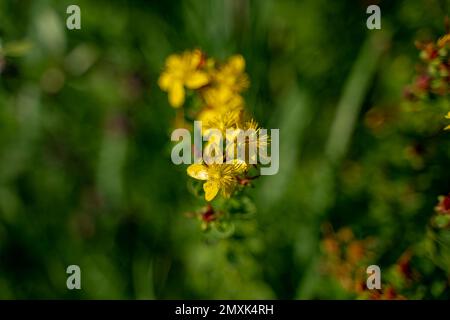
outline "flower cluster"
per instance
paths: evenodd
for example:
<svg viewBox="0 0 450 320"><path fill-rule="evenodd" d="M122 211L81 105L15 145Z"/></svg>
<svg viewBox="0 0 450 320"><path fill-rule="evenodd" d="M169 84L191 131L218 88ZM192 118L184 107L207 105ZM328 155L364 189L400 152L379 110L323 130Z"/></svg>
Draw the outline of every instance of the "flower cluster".
<svg viewBox="0 0 450 320"><path fill-rule="evenodd" d="M411 99L423 99L433 95L442 96L447 96L450 92L450 34L446 34L436 42L416 43L417 48L420 50L420 57L424 64L419 74L412 85L406 89L405 95Z"/></svg>
<svg viewBox="0 0 450 320"><path fill-rule="evenodd" d="M335 233L329 227L322 242L322 249L325 254L325 259L322 265L325 272L334 276L345 290L355 293L360 293L364 291L365 287L365 269L373 258L374 254L372 249L373 243L372 239L359 240L355 238L353 231L346 227L339 230Z"/></svg>
<svg viewBox="0 0 450 320"><path fill-rule="evenodd" d="M253 180L259 176L256 170L270 143L268 135L260 130L257 122L249 117L245 110L245 103L242 94L250 85L248 76L245 72L245 59L240 55L234 55L223 62L219 62L212 58L206 56L202 51L196 49L178 54L172 54L166 60L164 69L159 78L158 84L162 90L167 92L169 104L178 110L187 110L186 114L193 115L189 120L201 121L201 131L203 138L206 142L202 145L204 153L201 162L192 164L187 169L187 173L190 177L203 182L204 199L208 202L212 201L219 195L226 199L231 197L238 189L242 189L250 185ZM216 219L215 209L208 205L203 211L207 212L207 219L202 219L206 224ZM208 155L216 161L206 161L205 154ZM244 157L234 157L244 150ZM220 147L226 139L225 147ZM194 153L198 152L194 147ZM259 161L255 155L259 155Z"/></svg>
<svg viewBox="0 0 450 320"><path fill-rule="evenodd" d="M435 208L436 215L432 218L432 224L438 228L449 228L450 226L450 193L449 195L443 196L439 196L438 199L438 203Z"/></svg>
<svg viewBox="0 0 450 320"><path fill-rule="evenodd" d="M436 97L447 97L450 92L450 33L447 33L435 42L417 43L415 44L420 51L420 57L423 63L420 67L419 73L416 77L412 85L408 86L405 90L405 97L409 100L413 101L422 100L432 100ZM450 117L450 111L446 116L448 120ZM450 124L444 129L449 130L450 128Z"/></svg>
<svg viewBox="0 0 450 320"><path fill-rule="evenodd" d="M207 58L202 51L196 49L192 51L186 51L180 54L172 54L166 59L165 68L160 77L158 83L162 90L168 92L169 102L172 107L178 108L184 105L186 93L186 89L196 90L204 100L204 107L198 119L208 119L215 114L237 109L243 109L243 99L240 93L249 87L249 80L245 71L245 59L240 55L235 55L230 58L224 63L220 65L213 58Z"/></svg>
<svg viewBox="0 0 450 320"><path fill-rule="evenodd" d="M359 299L380 300L402 300L406 298L403 295L399 294L397 288L390 284L382 284L381 289L368 289L366 286L366 278L367 280L366 268L373 263L375 256L375 247L376 243L373 238L357 239L351 229L347 227L341 228L337 232L333 232L331 227L327 225L327 230L321 244L324 255L322 262L322 270L333 277L337 279L342 288ZM411 271L409 267L409 263L410 255L404 254L399 260L391 269L398 273L398 276L407 279L411 277Z"/></svg>

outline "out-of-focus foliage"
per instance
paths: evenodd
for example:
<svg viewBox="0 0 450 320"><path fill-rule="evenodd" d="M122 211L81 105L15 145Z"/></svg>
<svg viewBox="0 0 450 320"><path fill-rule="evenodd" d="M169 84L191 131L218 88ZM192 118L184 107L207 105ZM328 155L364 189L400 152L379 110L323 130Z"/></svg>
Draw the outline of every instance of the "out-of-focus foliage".
<svg viewBox="0 0 450 320"><path fill-rule="evenodd" d="M444 117L450 110L448 94L408 102L403 96L404 89L424 68L415 43L435 42L445 34L445 17L450 7L449 0L386 1L266 0L108 1L0 0L0 298L286 298L364 298L449 299L450 243L445 197L450 191L450 132L442 130L449 124ZM185 166L175 166L170 159L170 137L176 113L157 83L167 55L197 47L222 60L236 53L244 56L251 86L243 95L250 113L266 128L280 128L280 172L260 180L250 194L256 205L234 228L232 235L203 235L200 221L189 218L192 208L199 205L190 188ZM365 282L365 265L378 264L382 272L382 292L372 292L351 284ZM366 29L366 6L377 3L382 9L382 30ZM82 290L66 290L66 268L75 263L82 269ZM67 5L78 4L81 9L81 30L68 30L65 25Z"/></svg>

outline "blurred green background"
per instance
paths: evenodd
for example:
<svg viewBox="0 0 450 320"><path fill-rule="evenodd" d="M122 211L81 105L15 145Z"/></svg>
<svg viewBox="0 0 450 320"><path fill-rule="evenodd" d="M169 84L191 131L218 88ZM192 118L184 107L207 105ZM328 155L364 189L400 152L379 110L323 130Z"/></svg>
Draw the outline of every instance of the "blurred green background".
<svg viewBox="0 0 450 320"><path fill-rule="evenodd" d="M445 34L444 18L449 11L450 0L381 1L369 0L336 1L318 0L292 1L263 0L112 1L0 0L0 213L0 299L24 298L139 299L240 299L244 298L317 299L358 298L339 284L338 277L322 269L327 256L322 244L324 225L351 229L356 239L376 238L373 258L368 263L381 266L383 285L393 285L408 299L449 299L450 253L448 232L432 233L428 225L438 196L450 193L448 162L450 155L450 134L443 131L448 97L405 110L403 88L413 80L419 58L415 40L434 40ZM247 107L264 128L280 128L280 173L259 179L250 193L257 208L254 218L236 222L236 232L226 240L203 235L199 222L184 215L200 205L187 188L186 166L175 166L170 160L170 136L176 111L167 103L167 95L158 88L157 80L168 54L199 47L209 55L222 60L236 53L244 55L251 84L245 95ZM406 286L391 269L407 250L415 254L409 266L418 275ZM366 7L372 3L381 6L382 30L366 29ZM81 266L82 290L66 289L66 267L72 264ZM81 7L81 30L66 29L66 8L73 3Z"/></svg>

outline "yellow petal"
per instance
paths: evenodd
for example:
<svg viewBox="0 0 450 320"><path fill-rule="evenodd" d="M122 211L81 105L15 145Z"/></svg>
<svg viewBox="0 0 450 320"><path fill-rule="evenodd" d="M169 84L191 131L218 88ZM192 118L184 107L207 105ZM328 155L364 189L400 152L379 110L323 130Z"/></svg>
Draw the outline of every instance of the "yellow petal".
<svg viewBox="0 0 450 320"><path fill-rule="evenodd" d="M208 89L204 91L203 96L208 106L214 108L222 108L226 110L242 106L243 102L242 97L234 93L231 89L226 86L218 86L220 87Z"/></svg>
<svg viewBox="0 0 450 320"><path fill-rule="evenodd" d="M200 71L194 71L189 74L185 81L187 87L191 89L196 89L201 87L207 84L209 81L208 75L204 72Z"/></svg>
<svg viewBox="0 0 450 320"><path fill-rule="evenodd" d="M169 89L169 102L173 107L177 108L181 106L184 103L185 95L184 89L182 83L177 81L172 83Z"/></svg>
<svg viewBox="0 0 450 320"><path fill-rule="evenodd" d="M208 173L207 168L205 165L201 164L191 164L187 169L187 171L188 175L196 179L203 180L207 180L208 178Z"/></svg>
<svg viewBox="0 0 450 320"><path fill-rule="evenodd" d="M203 53L198 49L196 49L191 52L187 52L186 55L187 56L189 61L188 63L190 68L195 69L198 67L201 62L203 57Z"/></svg>
<svg viewBox="0 0 450 320"><path fill-rule="evenodd" d="M243 71L245 67L245 62L244 58L240 55L233 55L229 60L228 64L236 71Z"/></svg>
<svg viewBox="0 0 450 320"><path fill-rule="evenodd" d="M445 130L450 130L450 125L448 125L448 126L443 129Z"/></svg>
<svg viewBox="0 0 450 320"><path fill-rule="evenodd" d="M170 74L166 72L163 72L159 78L158 80L158 84L161 89L165 91L167 91L170 86L170 85L172 81Z"/></svg>
<svg viewBox="0 0 450 320"><path fill-rule="evenodd" d="M448 113L445 117L445 118L450 119L450 112L448 112Z"/></svg>
<svg viewBox="0 0 450 320"><path fill-rule="evenodd" d="M166 67L170 69L176 69L181 67L182 65L182 60L181 56L176 54L171 54L166 60Z"/></svg>
<svg viewBox="0 0 450 320"><path fill-rule="evenodd" d="M212 201L215 197L217 194L219 190L219 184L216 182L210 181L206 181L208 182L204 183L203 188L205 192L205 197L206 201Z"/></svg>

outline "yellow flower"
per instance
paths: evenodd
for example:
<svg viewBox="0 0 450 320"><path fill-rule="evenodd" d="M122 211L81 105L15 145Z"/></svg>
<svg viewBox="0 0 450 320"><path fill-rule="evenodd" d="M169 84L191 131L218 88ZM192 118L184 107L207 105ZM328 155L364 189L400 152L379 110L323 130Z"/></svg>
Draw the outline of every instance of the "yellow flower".
<svg viewBox="0 0 450 320"><path fill-rule="evenodd" d="M450 119L450 112L448 112L448 113L445 117L446 119ZM450 130L450 125L448 125L448 126L443 129L445 130Z"/></svg>
<svg viewBox="0 0 450 320"><path fill-rule="evenodd" d="M243 108L244 103L243 98L239 95L234 93L228 89L224 87L218 87L214 88L209 88L203 91L203 95L207 108L209 108L226 111L231 110L238 108Z"/></svg>
<svg viewBox="0 0 450 320"><path fill-rule="evenodd" d="M258 124L254 119L250 119L252 120L246 122L244 126L245 130L247 130L251 129L256 131L258 135L259 139L258 140L258 147L267 147L270 143L270 139L268 135L269 134L261 134L261 129Z"/></svg>
<svg viewBox="0 0 450 320"><path fill-rule="evenodd" d="M244 122L243 118L245 117L243 109L237 109L235 110L216 114L209 119L206 123L203 123L203 135L209 137L208 142L205 147L205 150L212 150L216 148L216 144L220 142L220 137L210 133L210 129L217 129L222 133L222 137L227 140L221 142L225 144L224 159L232 158L241 163L246 170L250 167L248 164L256 164L258 155L261 157L267 153L267 149L270 144L270 136L266 133L262 134L257 122L253 119ZM245 152L245 159L236 159L238 152L242 147ZM241 135L245 135L243 140L237 139ZM228 132L227 129L233 129Z"/></svg>
<svg viewBox="0 0 450 320"><path fill-rule="evenodd" d="M267 133L263 134L260 129L257 122L252 119L245 122L241 127L234 131L234 135L228 135L226 136L230 143L226 149L226 155L232 155L230 154L236 155L239 149L244 148L245 154L245 159L243 159L247 169L250 166L247 164L256 164L258 159L258 155L261 157L268 152L266 150L270 143L270 139ZM245 135L243 140L238 139L239 135ZM265 151L262 153L259 151Z"/></svg>
<svg viewBox="0 0 450 320"><path fill-rule="evenodd" d="M236 145L235 141L238 134L243 130L240 129L243 115L243 109L236 109L232 111L221 112L211 115L211 118L206 121L203 125L203 136L208 138L208 142L206 143L204 151L208 154L211 152L211 156L217 156L214 151L218 150L218 145L221 141L223 146L225 146L223 157L224 161L231 157L233 163L242 165L241 169L245 171L248 167L245 161L236 159L237 153ZM218 129L219 133L212 132L212 129Z"/></svg>
<svg viewBox="0 0 450 320"><path fill-rule="evenodd" d="M242 119L243 111L241 108L236 108L236 109L224 112L220 112L212 113L210 117L206 118L203 124L204 134L208 134L208 129L216 129L221 130L222 134L226 134L226 129L236 129L240 127Z"/></svg>
<svg viewBox="0 0 450 320"><path fill-rule="evenodd" d="M270 144L270 138L267 133L263 134L262 133L257 122L253 119L250 119L252 120L246 122L244 128L245 126L245 130L255 130L257 138L258 139L246 141L248 145L247 147L250 151L253 147L254 148L256 149L261 158L262 154L268 153L266 151L266 150ZM264 153L261 153L260 150L264 150ZM252 158L253 162L257 159Z"/></svg>
<svg viewBox="0 0 450 320"><path fill-rule="evenodd" d="M168 57L166 61L165 68L160 77L158 83L161 89L168 92L169 98L169 102L173 107L177 108L184 104L185 96L185 91L184 87L191 89L197 89L209 83L209 78L208 73L200 69L204 63L204 58L202 53L199 49L192 51L186 51L180 55L173 54Z"/></svg>
<svg viewBox="0 0 450 320"><path fill-rule="evenodd" d="M222 88L206 88L203 93L203 97L205 101L206 106L202 109L197 118L205 124L215 119L228 112L235 112L239 113L244 107L244 103L242 98L239 94L234 94L229 90Z"/></svg>
<svg viewBox="0 0 450 320"><path fill-rule="evenodd" d="M245 169L238 161L230 164L214 164L210 165L202 164L193 164L188 167L187 170L188 175L196 179L206 181L203 186L206 201L211 201L215 198L219 191L221 191L223 197L229 198L233 192L238 182L237 176L245 171Z"/></svg>
<svg viewBox="0 0 450 320"><path fill-rule="evenodd" d="M235 55L230 57L226 63L218 68L212 75L215 83L217 86L222 87L229 90L234 93L238 93L249 87L249 80L247 75L244 71L245 67L245 62L244 58L240 55Z"/></svg>

